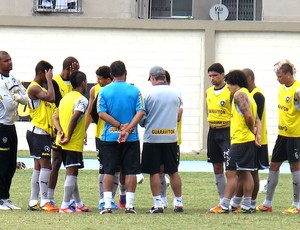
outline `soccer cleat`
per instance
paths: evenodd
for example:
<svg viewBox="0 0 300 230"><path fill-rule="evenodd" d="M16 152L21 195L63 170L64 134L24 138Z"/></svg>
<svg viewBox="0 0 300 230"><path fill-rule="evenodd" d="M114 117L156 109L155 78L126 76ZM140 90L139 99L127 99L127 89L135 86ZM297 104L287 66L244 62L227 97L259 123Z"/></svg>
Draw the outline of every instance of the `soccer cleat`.
<svg viewBox="0 0 300 230"><path fill-rule="evenodd" d="M84 205L80 207L76 205L76 209L75 207L76 211L83 212L92 212L92 209Z"/></svg>
<svg viewBox="0 0 300 230"><path fill-rule="evenodd" d="M12 210L19 210L22 208L15 206L17 205L15 205L8 199L6 200L1 200L3 201L3 205L4 205L11 209Z"/></svg>
<svg viewBox="0 0 300 230"><path fill-rule="evenodd" d="M69 206L73 209L76 209L76 204L75 200L71 200L71 202Z"/></svg>
<svg viewBox="0 0 300 230"><path fill-rule="evenodd" d="M262 206L257 206L256 209L256 211L263 212L272 212L272 206L268 207L264 205L260 205Z"/></svg>
<svg viewBox="0 0 300 230"><path fill-rule="evenodd" d="M16 169L25 169L26 167L25 163L21 162L17 162L16 165Z"/></svg>
<svg viewBox="0 0 300 230"><path fill-rule="evenodd" d="M61 213L73 213L78 214L82 212L80 211L76 211L78 210L74 209L70 206L66 208L60 208L59 211Z"/></svg>
<svg viewBox="0 0 300 230"><path fill-rule="evenodd" d="M207 213L210 214L229 214L229 209L224 209L220 206L222 205L218 205L210 209Z"/></svg>
<svg viewBox="0 0 300 230"><path fill-rule="evenodd" d="M65 208L60 208L59 211L61 213L74 213L74 210L69 207Z"/></svg>
<svg viewBox="0 0 300 230"><path fill-rule="evenodd" d="M256 213L256 208L250 208L251 213Z"/></svg>
<svg viewBox="0 0 300 230"><path fill-rule="evenodd" d="M137 184L142 184L144 180L144 178L143 174L137 174L136 176L137 180Z"/></svg>
<svg viewBox="0 0 300 230"><path fill-rule="evenodd" d="M124 209L126 205L126 195L120 195L119 202L118 200L118 205L119 209Z"/></svg>
<svg viewBox="0 0 300 230"><path fill-rule="evenodd" d="M55 204L54 200L50 200L50 204L58 208L59 209Z"/></svg>
<svg viewBox="0 0 300 230"><path fill-rule="evenodd" d="M283 211L282 213L285 214L300 214L300 210L298 209L297 208L297 207L293 205L294 206L292 206L288 209Z"/></svg>
<svg viewBox="0 0 300 230"><path fill-rule="evenodd" d="M121 208L113 202L111 202L111 208L112 210L116 210L123 209ZM101 202L98 206L99 211L100 210L103 210L105 207L105 202ZM124 206L125 208L125 203Z"/></svg>
<svg viewBox="0 0 300 230"><path fill-rule="evenodd" d="M153 207L148 211L146 212L148 213L153 214L157 214L165 212L164 211L162 207Z"/></svg>
<svg viewBox="0 0 300 230"><path fill-rule="evenodd" d="M134 208L126 208L125 211L126 214L136 214L136 212Z"/></svg>
<svg viewBox="0 0 300 230"><path fill-rule="evenodd" d="M231 212L234 212L240 209L242 208L240 206L234 207L236 206L231 206Z"/></svg>
<svg viewBox="0 0 300 230"><path fill-rule="evenodd" d="M119 210L119 206L117 205L113 202L111 202L111 209L114 210Z"/></svg>
<svg viewBox="0 0 300 230"><path fill-rule="evenodd" d="M174 208L174 212L179 213L179 212L183 212L183 206L175 206Z"/></svg>
<svg viewBox="0 0 300 230"><path fill-rule="evenodd" d="M28 210L31 211L40 211L41 209L40 208L40 204L38 203L32 206L28 205Z"/></svg>
<svg viewBox="0 0 300 230"><path fill-rule="evenodd" d="M112 214L112 210L109 208L104 208L103 210L98 213L102 214Z"/></svg>
<svg viewBox="0 0 300 230"><path fill-rule="evenodd" d="M239 209L234 210L236 211L232 211L232 213L237 214L251 214L251 212L252 214L251 209L247 209L249 210L241 208Z"/></svg>
<svg viewBox="0 0 300 230"><path fill-rule="evenodd" d="M166 186L168 187L170 184L170 179L165 175Z"/></svg>
<svg viewBox="0 0 300 230"><path fill-rule="evenodd" d="M105 205L105 202L101 202L98 206L99 211L100 210L103 210Z"/></svg>
<svg viewBox="0 0 300 230"><path fill-rule="evenodd" d="M45 205L40 207L40 210L44 212L55 213L55 212L59 212L59 208L53 205L49 202L45 203Z"/></svg>
<svg viewBox="0 0 300 230"><path fill-rule="evenodd" d="M0 200L0 210L12 210L10 208L5 205L4 204L3 200Z"/></svg>
<svg viewBox="0 0 300 230"><path fill-rule="evenodd" d="M163 206L165 210L166 209L168 208L168 202L163 202Z"/></svg>
<svg viewBox="0 0 300 230"><path fill-rule="evenodd" d="M164 209L168 208L168 204L167 197L161 197L161 198L163 205Z"/></svg>

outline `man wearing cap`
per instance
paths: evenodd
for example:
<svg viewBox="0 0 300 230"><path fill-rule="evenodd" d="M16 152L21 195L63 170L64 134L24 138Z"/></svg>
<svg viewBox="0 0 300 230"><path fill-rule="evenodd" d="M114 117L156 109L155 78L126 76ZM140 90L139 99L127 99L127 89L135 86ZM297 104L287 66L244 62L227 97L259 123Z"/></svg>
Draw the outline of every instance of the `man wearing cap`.
<svg viewBox="0 0 300 230"><path fill-rule="evenodd" d="M142 172L145 173L150 174L150 184L154 202L154 206L150 209L148 213L163 213L163 205L160 193L160 167L163 163L165 173L169 174L170 178L170 182L174 193L174 212L183 212L181 179L178 173L177 154L177 121L179 108L181 107L182 103L180 92L174 89L167 84L165 70L159 66L155 66L150 69L149 79L153 85L150 91L144 95L144 98L146 111L145 115L139 124L145 128L142 158Z"/></svg>

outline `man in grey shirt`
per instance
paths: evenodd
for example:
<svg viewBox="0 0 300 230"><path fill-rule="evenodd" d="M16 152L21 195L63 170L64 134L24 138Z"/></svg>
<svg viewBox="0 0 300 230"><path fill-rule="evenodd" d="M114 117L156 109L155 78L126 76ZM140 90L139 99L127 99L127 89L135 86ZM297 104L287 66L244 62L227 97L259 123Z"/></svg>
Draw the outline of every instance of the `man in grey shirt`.
<svg viewBox="0 0 300 230"><path fill-rule="evenodd" d="M149 211L149 213L163 213L163 204L160 193L160 171L169 174L171 186L174 193L174 212L183 212L181 179L178 173L177 152L177 125L178 111L182 104L181 96L179 92L171 87L166 83L166 77L165 70L161 67L155 66L150 69L149 79L153 85L150 91L144 95L146 113L140 123L141 126L145 128L143 149L142 156L142 172L145 173L150 174L150 183L154 202L154 206Z"/></svg>

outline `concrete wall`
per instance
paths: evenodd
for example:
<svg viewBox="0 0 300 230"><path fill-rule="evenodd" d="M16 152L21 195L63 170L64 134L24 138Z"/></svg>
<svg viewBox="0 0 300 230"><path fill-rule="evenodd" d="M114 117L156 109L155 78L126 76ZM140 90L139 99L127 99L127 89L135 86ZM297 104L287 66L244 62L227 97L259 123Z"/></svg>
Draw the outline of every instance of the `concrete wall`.
<svg viewBox="0 0 300 230"><path fill-rule="evenodd" d="M127 66L128 72L128 82L132 82L143 91L149 86L147 80L149 68L154 65L160 65L166 68L171 74L173 86L180 89L184 102L182 152L198 151L206 148L207 125L205 111L205 89L211 85L206 72L208 66L215 62L222 62L227 72L232 69L249 67L255 71L257 85L265 92L267 108L269 143L271 151L277 134L277 90L279 85L273 72L273 64L277 61L285 58L289 59L295 64L296 68L300 68L299 58L300 44L300 23L242 22L222 22L185 20L152 20L90 19L68 18L59 24L55 18L37 17L0 17L0 33L5 36L0 37L1 50L7 50L11 55L14 62L13 74L24 81L31 81L34 76L34 67L39 60L44 59L52 63L55 68L53 73L60 73L63 59L71 54L79 59L82 71L86 72L89 82L95 82L95 69L101 65L108 64L117 59L123 60ZM25 137L26 125L23 121L17 124L20 138L20 149L27 148ZM94 150L93 125L89 130L89 144L86 149Z"/></svg>
<svg viewBox="0 0 300 230"><path fill-rule="evenodd" d="M87 0L89 1L82 0L82 13L68 13L70 14L62 13L46 13L48 12L40 13L33 13L34 0L0 0L0 15L5 16L47 16L64 17L72 15L72 16L76 15L78 17L88 17L92 18L96 17L101 18L135 18L135 12L136 12L135 8L136 0Z"/></svg>
<svg viewBox="0 0 300 230"><path fill-rule="evenodd" d="M263 20L268 21L299 21L300 19L299 9L300 5L300 0L289 0L285 1L263 0Z"/></svg>
<svg viewBox="0 0 300 230"><path fill-rule="evenodd" d="M0 16L40 16L51 17L51 16L64 18L74 16L84 18L138 18L136 7L137 7L137 0L87 0L82 0L82 13L33 13L33 4L34 0L0 0ZM271 0L257 0L258 10L256 14L259 21L261 18L261 12L263 12L263 20L268 21L300 21L300 16L298 11L300 0L277 1ZM194 19L199 20L210 20L209 11L214 4L220 3L220 0L194 0ZM148 13L148 0L144 0L145 7L144 8L144 13L146 17Z"/></svg>
<svg viewBox="0 0 300 230"><path fill-rule="evenodd" d="M280 33L258 32L249 32L245 33L239 32L230 33L226 32L221 32L217 34L216 45L216 60L224 64L227 72L233 69L251 68L255 73L256 85L263 90L266 99L268 132L270 154L277 136L277 96L279 85L277 78L273 70L273 65L278 61L284 59L289 59L295 66L297 70L300 70L300 62L299 58L300 48L300 33Z"/></svg>
<svg viewBox="0 0 300 230"><path fill-rule="evenodd" d="M0 15L7 16L18 16L16 15L23 16L28 16L32 15L33 0L1 0L0 3Z"/></svg>
<svg viewBox="0 0 300 230"><path fill-rule="evenodd" d="M111 25L105 24L105 28L97 26L101 20L89 21L84 22L80 20L76 21L82 23L79 27L72 27L73 23L78 25L74 20L70 20L69 27L55 27L55 21L53 18L42 23L43 27L35 26L40 22L25 22L34 26L0 26L0 33L5 35L0 37L1 48L10 53L14 63L13 75L24 81L31 81L34 76L34 69L37 62L43 59L53 64L55 74L60 73L63 60L70 55L75 56L80 62L81 70L87 74L89 82L96 82L95 71L100 65L107 65L116 60L123 60L127 66L128 74L127 81L133 83L143 91L149 86L148 77L149 69L155 65L160 65L169 70L172 78L172 85L180 89L184 102L184 122L182 127L184 144L181 149L188 152L201 149L202 144L200 140L200 120L202 121L203 106L198 101L203 95L201 81L203 69L203 59L204 35L203 31L188 30L183 33L177 30L137 29L130 28L124 29L110 27L120 21L105 21ZM18 129L21 149L27 147L25 139L26 125L21 122ZM86 148L94 150L93 128L91 127L89 144ZM83 28L82 25L90 25L90 28ZM128 21L127 26L131 23L136 21Z"/></svg>
<svg viewBox="0 0 300 230"><path fill-rule="evenodd" d="M136 18L136 9L135 11L136 0L108 0L110 1L104 0L91 0L87 1L83 0L82 2L83 16L88 17L110 18Z"/></svg>
<svg viewBox="0 0 300 230"><path fill-rule="evenodd" d="M212 6L216 4L219 4L220 2L219 0L215 0L205 1L194 0L194 8L193 15L194 19L199 20L211 20L209 13Z"/></svg>

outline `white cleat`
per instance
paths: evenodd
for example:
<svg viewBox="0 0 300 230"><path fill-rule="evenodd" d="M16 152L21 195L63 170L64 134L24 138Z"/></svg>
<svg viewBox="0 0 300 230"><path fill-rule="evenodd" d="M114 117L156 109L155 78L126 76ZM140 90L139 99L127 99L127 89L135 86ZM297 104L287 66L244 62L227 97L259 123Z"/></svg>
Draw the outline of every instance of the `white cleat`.
<svg viewBox="0 0 300 230"><path fill-rule="evenodd" d="M144 178L143 174L138 174L136 175L137 179L137 183L139 184L142 184L144 180Z"/></svg>

